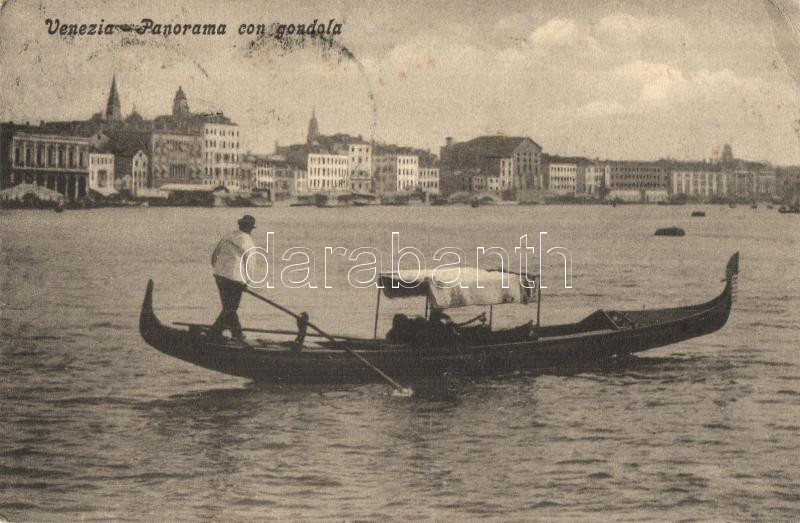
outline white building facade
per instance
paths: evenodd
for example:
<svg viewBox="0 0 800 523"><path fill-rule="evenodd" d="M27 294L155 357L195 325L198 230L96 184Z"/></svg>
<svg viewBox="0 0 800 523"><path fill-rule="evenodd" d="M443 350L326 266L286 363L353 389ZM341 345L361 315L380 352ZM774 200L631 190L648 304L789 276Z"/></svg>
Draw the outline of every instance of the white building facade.
<svg viewBox="0 0 800 523"><path fill-rule="evenodd" d="M350 185L351 191L369 193L373 191L373 172L372 149L371 145L364 143L353 143L348 145L347 153L348 155L348 166Z"/></svg>
<svg viewBox="0 0 800 523"><path fill-rule="evenodd" d="M349 188L349 157L346 155L313 153L308 155L307 166L307 177L308 191L313 193L318 192L330 193L347 191Z"/></svg>
<svg viewBox="0 0 800 523"><path fill-rule="evenodd" d="M253 188L259 190L269 190L271 193L274 189L276 165L263 158L257 158L255 161L253 171Z"/></svg>
<svg viewBox="0 0 800 523"><path fill-rule="evenodd" d="M440 195L439 182L439 168L419 168L419 188L425 193L431 195Z"/></svg>
<svg viewBox="0 0 800 523"><path fill-rule="evenodd" d="M702 199L709 199L714 196L727 194L727 180L725 174L704 169L679 169L671 171L670 175L671 181L671 191L673 195L685 195Z"/></svg>
<svg viewBox="0 0 800 523"><path fill-rule="evenodd" d="M309 193L308 176L306 170L295 168L294 171L294 188L295 194L301 195Z"/></svg>
<svg viewBox="0 0 800 523"><path fill-rule="evenodd" d="M211 185L223 185L234 191L241 189L240 168L239 164L240 158L240 130L237 124L227 121L212 118L211 121L204 122L202 126L204 173L204 183Z"/></svg>
<svg viewBox="0 0 800 523"><path fill-rule="evenodd" d="M500 192L512 189L514 182L514 162L513 158L502 158L500 161L500 168L499 185L498 189Z"/></svg>
<svg viewBox="0 0 800 523"><path fill-rule="evenodd" d="M606 180L610 175L610 170L609 166L598 162L593 162L585 166L585 193L595 198L600 198L603 196L601 193L603 187L606 187Z"/></svg>
<svg viewBox="0 0 800 523"><path fill-rule="evenodd" d="M549 190L557 194L565 195L570 194L574 195L577 191L578 163L549 163L548 169Z"/></svg>
<svg viewBox="0 0 800 523"><path fill-rule="evenodd" d="M89 152L89 189L107 196L115 192L115 159L112 153Z"/></svg>
<svg viewBox="0 0 800 523"><path fill-rule="evenodd" d="M410 192L416 190L419 184L419 160L418 156L397 155L397 191L404 192Z"/></svg>
<svg viewBox="0 0 800 523"><path fill-rule="evenodd" d="M377 193L409 192L414 191L419 185L419 157L410 155L378 155L374 157L374 168Z"/></svg>
<svg viewBox="0 0 800 523"><path fill-rule="evenodd" d="M139 192L147 187L147 181L149 165L148 158L145 152L139 149L131 158L131 185L130 189L133 196L136 197Z"/></svg>

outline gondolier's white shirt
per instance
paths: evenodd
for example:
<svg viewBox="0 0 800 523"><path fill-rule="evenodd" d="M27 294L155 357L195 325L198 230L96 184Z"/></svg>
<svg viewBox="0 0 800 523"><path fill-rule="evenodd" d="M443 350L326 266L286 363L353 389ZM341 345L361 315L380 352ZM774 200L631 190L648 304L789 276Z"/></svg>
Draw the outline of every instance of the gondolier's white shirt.
<svg viewBox="0 0 800 523"><path fill-rule="evenodd" d="M223 237L217 245L212 255L213 274L241 283L246 283L252 280L245 280L241 271L245 267L242 258L246 251L256 246L255 245L250 235L241 231L237 230ZM250 265L250 276L257 279L263 277L263 268L259 273L253 266L253 262ZM254 261L261 259L261 256L255 255Z"/></svg>

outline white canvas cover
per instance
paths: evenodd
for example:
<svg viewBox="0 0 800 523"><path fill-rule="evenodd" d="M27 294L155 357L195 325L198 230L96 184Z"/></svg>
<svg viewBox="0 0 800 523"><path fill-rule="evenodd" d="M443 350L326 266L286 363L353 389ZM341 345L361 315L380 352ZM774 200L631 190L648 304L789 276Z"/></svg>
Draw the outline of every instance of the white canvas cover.
<svg viewBox="0 0 800 523"><path fill-rule="evenodd" d="M379 279L385 296L392 298L418 296L428 296L432 308L451 308L475 305L491 305L517 303L526 304L535 300L535 289L522 287L519 274L511 272L489 271L470 268L449 268L426 271L404 270L397 272L380 274ZM505 277L507 288L503 287L503 277ZM535 277L527 276L528 280L532 282ZM396 283L400 288L393 288Z"/></svg>

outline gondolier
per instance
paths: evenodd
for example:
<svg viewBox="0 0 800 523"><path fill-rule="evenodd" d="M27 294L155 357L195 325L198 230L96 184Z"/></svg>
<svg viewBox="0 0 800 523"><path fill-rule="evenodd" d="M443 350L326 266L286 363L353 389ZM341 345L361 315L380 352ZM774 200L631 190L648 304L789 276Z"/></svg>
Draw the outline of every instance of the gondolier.
<svg viewBox="0 0 800 523"><path fill-rule="evenodd" d="M211 260L214 276L219 292L222 306L222 310L209 331L209 336L220 337L224 329L229 329L233 338L243 340L242 329L237 312L248 278L247 271L242 275L242 257L247 251L255 246L250 234L255 227L255 218L250 215L244 215L238 222L239 228L221 239L213 252Z"/></svg>

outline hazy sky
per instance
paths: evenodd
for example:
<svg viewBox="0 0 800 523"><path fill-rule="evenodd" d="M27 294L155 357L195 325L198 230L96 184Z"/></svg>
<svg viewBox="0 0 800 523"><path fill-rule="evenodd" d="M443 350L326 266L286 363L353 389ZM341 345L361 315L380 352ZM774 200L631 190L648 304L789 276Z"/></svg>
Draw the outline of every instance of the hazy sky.
<svg viewBox="0 0 800 523"><path fill-rule="evenodd" d="M245 148L268 153L277 139L283 144L304 140L310 110L315 106L322 133L344 132L438 151L446 136L464 139L487 133L523 134L534 138L547 152L630 159L705 158L724 142L731 143L736 156L782 163L800 163L800 141L792 123L800 117L798 90L777 50L767 5L758 1L688 2L487 1L231 2L182 1L164 2L8 1L0 15L0 120L26 121L85 118L104 108L111 77L116 72L124 114L135 108L147 118L170 112L174 91L182 84L193 111L223 110L243 127ZM146 17L162 23L227 23L228 34L222 37L145 35L132 42L125 35L66 38L47 35L47 17L70 23L132 23ZM250 46L252 37L237 34L240 23L307 23L316 18L326 22L332 17L344 25L337 39L350 53L324 52L315 46L287 49L273 44Z"/></svg>

